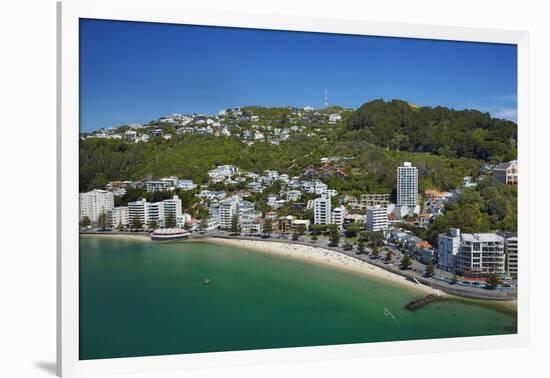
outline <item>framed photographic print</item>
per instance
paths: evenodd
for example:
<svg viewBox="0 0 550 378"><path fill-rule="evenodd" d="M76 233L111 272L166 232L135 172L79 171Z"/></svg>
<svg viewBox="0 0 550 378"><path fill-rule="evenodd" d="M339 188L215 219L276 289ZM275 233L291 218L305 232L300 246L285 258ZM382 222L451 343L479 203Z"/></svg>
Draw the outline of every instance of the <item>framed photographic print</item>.
<svg viewBox="0 0 550 378"><path fill-rule="evenodd" d="M465 350L526 345L527 337L529 235L527 214L528 160L527 65L527 32L412 25L187 9L174 1L155 2L114 0L108 3L65 1L59 4L58 177L58 374L66 376L342 358L422 352Z"/></svg>

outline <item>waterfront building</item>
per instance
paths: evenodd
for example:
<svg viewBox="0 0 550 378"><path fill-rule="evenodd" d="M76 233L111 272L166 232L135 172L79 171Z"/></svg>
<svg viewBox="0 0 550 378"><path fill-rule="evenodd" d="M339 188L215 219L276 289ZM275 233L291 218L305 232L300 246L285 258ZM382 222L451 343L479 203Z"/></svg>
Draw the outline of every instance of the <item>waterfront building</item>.
<svg viewBox="0 0 550 378"><path fill-rule="evenodd" d="M92 222L97 222L98 218L102 213L106 215L110 210L114 208L114 197L113 193L108 191L95 189L91 191L79 194L79 210L80 220L86 217Z"/></svg>
<svg viewBox="0 0 550 378"><path fill-rule="evenodd" d="M331 212L331 224L336 224L339 230L343 230L344 219L347 214L347 209L343 206L339 206L341 207L335 207Z"/></svg>
<svg viewBox="0 0 550 378"><path fill-rule="evenodd" d="M414 208L417 204L418 190L418 172L417 168L412 166L411 162L404 162L403 165L397 168L397 205L402 206L406 206Z"/></svg>
<svg viewBox="0 0 550 378"><path fill-rule="evenodd" d="M231 199L227 199L222 201L219 208L219 218L220 228L225 230L231 229L232 220L235 215L238 215L238 206L237 202Z"/></svg>
<svg viewBox="0 0 550 378"><path fill-rule="evenodd" d="M460 234L460 229L456 228L450 228L446 234L440 234L438 237L438 246L437 250L438 254L438 267L443 270L450 272L453 272L455 267L455 259L459 252L461 239Z"/></svg>
<svg viewBox="0 0 550 378"><path fill-rule="evenodd" d="M369 231L380 231L389 227L388 214L386 206L376 205L367 207L366 216L366 229Z"/></svg>
<svg viewBox="0 0 550 378"><path fill-rule="evenodd" d="M328 195L324 195L320 197L313 200L314 220L314 224L321 224L325 225L330 223L332 219L331 216L331 199Z"/></svg>
<svg viewBox="0 0 550 378"><path fill-rule="evenodd" d="M506 268L506 272L514 278L517 278L518 274L518 237L510 237L505 240Z"/></svg>
<svg viewBox="0 0 550 378"><path fill-rule="evenodd" d="M145 223L149 228L154 221L158 227L164 227L165 215L164 206L163 202L155 202L153 203L147 203L147 215Z"/></svg>
<svg viewBox="0 0 550 378"><path fill-rule="evenodd" d="M164 209L164 216L172 215L175 218L180 215L182 214L182 202L177 195L174 195L172 199L167 199L163 201L162 201Z"/></svg>
<svg viewBox="0 0 550 378"><path fill-rule="evenodd" d="M176 216L176 227L179 228L184 228L186 224L186 222L190 221L192 219L191 215L186 213L183 213Z"/></svg>
<svg viewBox="0 0 550 378"><path fill-rule="evenodd" d="M505 185L516 185L518 182L518 164L517 160L513 160L513 161L497 164L493 171L493 176L500 182Z"/></svg>
<svg viewBox="0 0 550 378"><path fill-rule="evenodd" d="M291 232L292 228L292 224L296 219L296 217L291 215L286 215L288 216L280 217L278 220L278 231L283 233L287 233Z"/></svg>
<svg viewBox="0 0 550 378"><path fill-rule="evenodd" d="M128 204L128 219L130 227L132 228L134 224L136 219L143 228L148 222L148 207L146 199L141 199L141 200L130 202Z"/></svg>
<svg viewBox="0 0 550 378"><path fill-rule="evenodd" d="M120 225L126 228L129 224L129 216L128 207L119 206L121 207L115 207L107 212L107 216L108 220L108 224L110 224L112 228L116 228Z"/></svg>
<svg viewBox="0 0 550 378"><path fill-rule="evenodd" d="M455 260L455 266L458 273L462 275L473 277L484 277L491 273L496 273L500 274L505 273L505 265L504 238L496 234L490 233L462 234L461 239L461 243L459 252Z"/></svg>
<svg viewBox="0 0 550 378"><path fill-rule="evenodd" d="M292 232L303 233L307 232L309 229L310 224L310 220L308 219L304 220L300 219L296 219L292 222L291 226L291 230Z"/></svg>

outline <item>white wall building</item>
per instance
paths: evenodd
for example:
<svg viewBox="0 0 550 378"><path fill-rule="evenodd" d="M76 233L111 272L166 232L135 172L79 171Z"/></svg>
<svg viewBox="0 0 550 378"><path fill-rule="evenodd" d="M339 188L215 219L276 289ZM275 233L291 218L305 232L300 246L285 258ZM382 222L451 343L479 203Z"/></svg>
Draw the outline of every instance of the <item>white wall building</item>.
<svg viewBox="0 0 550 378"><path fill-rule="evenodd" d="M114 193L103 190L94 190L79 194L79 204L80 220L87 216L91 222L97 222L99 215L103 213L106 215L110 210L114 208Z"/></svg>
<svg viewBox="0 0 550 378"><path fill-rule="evenodd" d="M238 214L238 207L236 202L232 200L228 199L222 202L219 207L219 223L221 229L231 229L231 225L233 216Z"/></svg>
<svg viewBox="0 0 550 378"><path fill-rule="evenodd" d="M460 274L475 277L483 277L490 273L505 273L505 267L504 238L496 234L485 233L483 234L462 234L460 249L456 259L456 269Z"/></svg>
<svg viewBox="0 0 550 378"><path fill-rule="evenodd" d="M182 214L182 203L180 198L176 195L174 195L172 199L167 199L162 202L163 203L164 211L164 216L172 215L175 218L180 215Z"/></svg>
<svg viewBox="0 0 550 378"><path fill-rule="evenodd" d="M112 228L116 228L120 226L127 227L129 223L129 216L128 207L119 206L121 207L115 207L109 211L107 215L108 217L108 222Z"/></svg>
<svg viewBox="0 0 550 378"><path fill-rule="evenodd" d="M513 278L517 278L518 272L518 237L508 237L505 242L506 264L506 270Z"/></svg>
<svg viewBox="0 0 550 378"><path fill-rule="evenodd" d="M332 208L331 215L331 224L335 224L337 225L339 230L342 230L344 222L344 219L347 214L347 210L344 206L340 206L333 209Z"/></svg>
<svg viewBox="0 0 550 378"><path fill-rule="evenodd" d="M418 188L418 172L417 168L412 166L411 162L404 162L403 165L397 168L397 206L406 206L414 208L417 204Z"/></svg>
<svg viewBox="0 0 550 378"><path fill-rule="evenodd" d="M328 196L322 196L313 200L314 220L314 224L328 224L332 221L331 214L331 198Z"/></svg>
<svg viewBox="0 0 550 378"><path fill-rule="evenodd" d="M386 206L377 205L375 206L371 206L367 207L365 224L368 231L376 231L374 232L380 231L389 227L388 214Z"/></svg>
<svg viewBox="0 0 550 378"><path fill-rule="evenodd" d="M131 202L128 203L128 214L129 220L128 218L130 228L133 228L134 223L137 218L142 228L147 224L148 220L148 207L147 203L145 199L142 199L137 201Z"/></svg>
<svg viewBox="0 0 550 378"><path fill-rule="evenodd" d="M450 272L453 272L455 267L455 259L459 252L461 239L460 234L460 229L456 228L450 228L446 234L440 234L438 237L438 267L443 270Z"/></svg>

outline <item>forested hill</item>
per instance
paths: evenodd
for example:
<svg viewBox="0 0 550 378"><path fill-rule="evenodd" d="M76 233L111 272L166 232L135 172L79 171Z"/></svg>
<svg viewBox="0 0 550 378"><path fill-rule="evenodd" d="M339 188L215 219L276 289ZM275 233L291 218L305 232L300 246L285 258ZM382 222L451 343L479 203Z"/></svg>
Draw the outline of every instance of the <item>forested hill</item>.
<svg viewBox="0 0 550 378"><path fill-rule="evenodd" d="M340 138L351 140L360 140L391 149L414 152L425 152L437 155L442 155L450 158L463 157L495 162L512 160L516 158L517 150L517 125L511 121L493 118L489 114L474 110L454 110L443 107L419 107L400 100L394 100L387 102L380 100L374 100L363 105L348 117L341 131Z"/></svg>
<svg viewBox="0 0 550 378"><path fill-rule="evenodd" d="M171 134L172 138L153 137L146 143L127 139L124 134L131 126L115 128L109 132L118 135L120 139L103 139L89 135L83 135L80 144L80 191L103 187L111 180L136 180L156 178L172 175L202 183L208 182L207 171L220 164L234 164L247 171L262 172L267 169L274 169L292 176L302 174L307 167L320 166L320 158L334 156L352 157L342 166L347 177L321 177L331 187L343 193L391 192L395 187L395 169L405 161L411 161L420 171L420 189L433 188L449 190L460 185L464 176L477 177L483 164L514 160L516 156L517 125L513 122L491 118L488 114L473 110L457 111L441 107L418 107L399 100L387 102L377 100L366 103L356 110L332 107L323 111L288 108L242 107L242 115L227 114L220 116L197 116L189 125L197 124L207 118L215 119L220 127L226 125L231 131L231 136L182 133L176 131L181 125L169 124L161 118L135 130L140 137L160 128L164 134ZM331 122L328 115L339 114L343 120ZM265 135L259 140L249 137L259 132ZM288 139L279 138L288 131Z"/></svg>

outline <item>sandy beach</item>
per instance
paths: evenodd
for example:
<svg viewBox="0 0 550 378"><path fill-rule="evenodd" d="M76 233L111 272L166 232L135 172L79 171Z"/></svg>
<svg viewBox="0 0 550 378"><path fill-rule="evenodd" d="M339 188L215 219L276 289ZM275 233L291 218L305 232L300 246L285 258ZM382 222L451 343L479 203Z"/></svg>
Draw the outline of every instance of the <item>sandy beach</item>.
<svg viewBox="0 0 550 378"><path fill-rule="evenodd" d="M150 242L151 238L149 234L145 234L123 233L80 233L79 236L82 237L95 237L106 238L128 240L146 242Z"/></svg>
<svg viewBox="0 0 550 378"><path fill-rule="evenodd" d="M272 254L330 266L351 271L371 277L383 280L389 281L395 284L413 289L425 294L437 294L443 296L448 296L448 294L436 289L420 284L413 283L404 277L387 271L383 269L363 261L358 260L340 253L321 248L296 244L250 240L209 238L201 240L222 245L229 245L237 247L246 248L254 251Z"/></svg>

